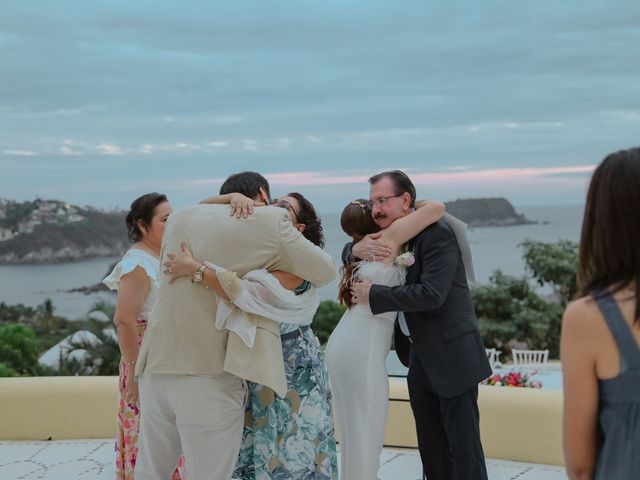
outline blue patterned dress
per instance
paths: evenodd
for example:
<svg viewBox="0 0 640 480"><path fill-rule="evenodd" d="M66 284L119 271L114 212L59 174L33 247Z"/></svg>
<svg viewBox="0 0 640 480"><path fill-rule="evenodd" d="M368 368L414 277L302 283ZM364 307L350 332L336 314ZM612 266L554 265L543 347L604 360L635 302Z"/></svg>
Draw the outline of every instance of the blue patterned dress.
<svg viewBox="0 0 640 480"><path fill-rule="evenodd" d="M293 338L283 340L282 345L288 392L285 398L278 397L271 389L249 382L249 399L245 416L245 424L239 458L233 478L247 480L337 480L338 472L330 387L324 359L324 352L315 334L309 328ZM285 323L279 325L282 335L299 330L299 326Z"/></svg>

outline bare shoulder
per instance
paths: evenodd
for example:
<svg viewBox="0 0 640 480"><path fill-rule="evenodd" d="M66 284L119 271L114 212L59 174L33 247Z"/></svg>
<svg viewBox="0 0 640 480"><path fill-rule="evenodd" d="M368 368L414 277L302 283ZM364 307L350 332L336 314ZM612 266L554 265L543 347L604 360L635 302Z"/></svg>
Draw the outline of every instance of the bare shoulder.
<svg viewBox="0 0 640 480"><path fill-rule="evenodd" d="M586 318L592 316L593 312L592 311L595 306L595 302L589 297L584 297L571 301L566 307L563 319L563 325L570 327L576 325L576 324L581 325L585 323Z"/></svg>
<svg viewBox="0 0 640 480"><path fill-rule="evenodd" d="M563 317L562 326L563 333L578 337L585 339L592 337L598 337L606 331L606 325L601 315L596 302L591 296L585 296L569 303L566 309Z"/></svg>

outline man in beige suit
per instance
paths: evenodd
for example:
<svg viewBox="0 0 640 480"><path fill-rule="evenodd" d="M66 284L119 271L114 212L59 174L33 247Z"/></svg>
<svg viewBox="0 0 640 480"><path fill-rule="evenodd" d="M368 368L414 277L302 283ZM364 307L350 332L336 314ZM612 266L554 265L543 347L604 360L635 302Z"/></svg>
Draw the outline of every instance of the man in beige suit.
<svg viewBox="0 0 640 480"><path fill-rule="evenodd" d="M204 265L191 278L183 277L170 284L168 275L161 275L158 296L138 357L136 373L140 380L141 419L139 452L136 468L136 480L169 480L180 455L184 452L187 480L223 480L231 478L239 450L243 424L246 387L243 377L277 389L284 379L284 374L278 327L274 322L258 317L251 317L258 327L254 348L248 348L233 332L217 329L214 322L218 299L214 292L205 287L204 276L216 274ZM247 218L230 217L228 205L196 205L173 213L168 220L163 239L161 263L167 252L179 251L181 241L187 241L194 258L221 266L241 276L252 270L260 269L288 271L321 287L336 276L336 267L331 257L303 237L293 226L286 211L276 207L259 208ZM230 176L221 189L234 191L268 204L269 186L265 178L253 171Z"/></svg>

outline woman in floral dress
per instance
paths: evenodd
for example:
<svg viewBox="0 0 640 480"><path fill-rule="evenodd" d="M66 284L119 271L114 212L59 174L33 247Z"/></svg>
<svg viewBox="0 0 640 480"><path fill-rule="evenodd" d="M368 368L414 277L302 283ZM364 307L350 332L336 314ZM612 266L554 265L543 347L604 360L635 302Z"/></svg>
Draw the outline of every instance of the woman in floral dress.
<svg viewBox="0 0 640 480"><path fill-rule="evenodd" d="M219 308L227 301L228 308L237 308L281 322L280 328L287 386L286 397L280 398L271 389L250 382L244 429L238 461L233 478L248 480L336 480L338 476L336 447L329 381L322 348L310 326L319 303L318 295L314 287L304 280L285 272L267 272L263 270L250 272L242 279L211 264L206 264L225 280L206 285L221 296L217 313L224 316L225 308ZM293 224L308 240L321 247L324 243L321 224L311 203L299 193L292 193L276 201L275 205L286 209ZM168 254L169 261L164 264L165 272L171 271L174 278L192 274L202 263L195 260L184 244L181 255ZM230 194L208 199L202 203L231 203L233 212L246 216L252 212L255 205L253 201L239 194ZM230 298L230 291L243 291L238 297ZM237 283L233 288L221 287L229 281Z"/></svg>
<svg viewBox="0 0 640 480"><path fill-rule="evenodd" d="M111 274L102 280L110 289L118 291L118 296L114 320L116 324L121 357L119 368L119 397L116 448L116 478L120 480L133 480L138 447L139 414L138 385L133 375L138 351L154 300L160 265L159 261L161 241L165 223L171 211L171 207L165 195L150 193L135 199L125 219L129 237L134 243L117 264ZM184 460L181 456L178 466L173 476L173 480L180 480L183 469Z"/></svg>

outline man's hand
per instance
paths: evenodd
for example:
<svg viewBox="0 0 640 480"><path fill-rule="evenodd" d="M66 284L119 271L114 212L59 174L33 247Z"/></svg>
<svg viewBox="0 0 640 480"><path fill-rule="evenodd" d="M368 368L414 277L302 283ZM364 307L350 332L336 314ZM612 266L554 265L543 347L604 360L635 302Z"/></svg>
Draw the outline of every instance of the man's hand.
<svg viewBox="0 0 640 480"><path fill-rule="evenodd" d="M351 287L350 291L352 298L353 303L358 304L369 304L369 295L372 284L369 280L362 280L362 281L354 282Z"/></svg>
<svg viewBox="0 0 640 480"><path fill-rule="evenodd" d="M352 256L363 260L376 261L382 261L391 255L392 251L389 245L380 239L382 232L379 232L367 235L359 242L354 244L352 248Z"/></svg>

